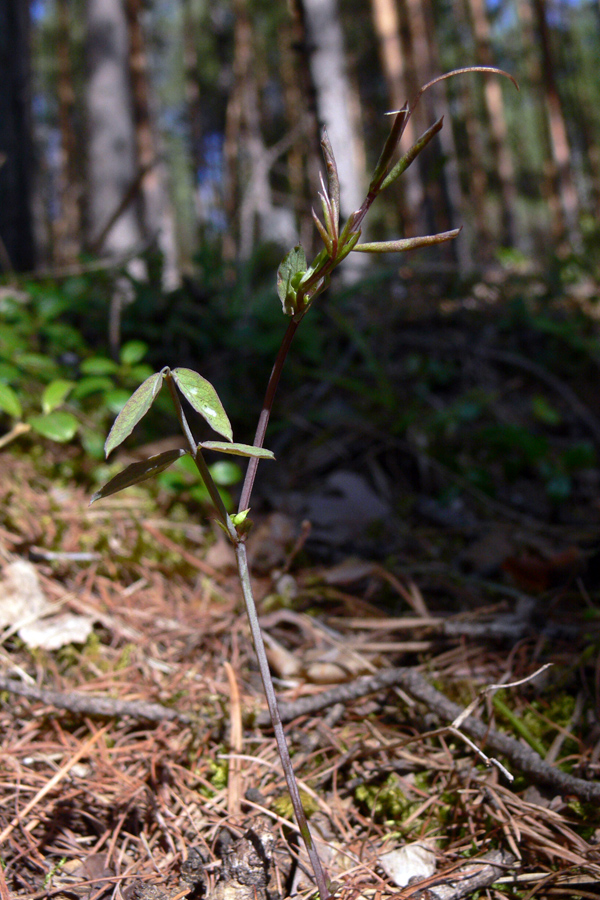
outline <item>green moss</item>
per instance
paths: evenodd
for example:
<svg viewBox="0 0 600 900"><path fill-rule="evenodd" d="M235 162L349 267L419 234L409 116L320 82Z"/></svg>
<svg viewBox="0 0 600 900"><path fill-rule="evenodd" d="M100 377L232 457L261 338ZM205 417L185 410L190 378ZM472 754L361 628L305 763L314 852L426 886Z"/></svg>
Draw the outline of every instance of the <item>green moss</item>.
<svg viewBox="0 0 600 900"><path fill-rule="evenodd" d="M130 665L134 657L134 654L137 648L135 644L129 643L123 648L117 660L114 665L114 669L118 671L125 669Z"/></svg>
<svg viewBox="0 0 600 900"><path fill-rule="evenodd" d="M367 808L375 820L388 820L399 822L407 815L412 803L406 796L401 786L397 775L390 773L383 784L375 785L361 785L356 788L355 795L356 801Z"/></svg>
<svg viewBox="0 0 600 900"><path fill-rule="evenodd" d="M289 794L285 792L275 799L271 805L274 812L286 819L292 819L294 815L292 803ZM318 805L315 799L307 793L300 791L301 802L308 819L318 809Z"/></svg>
<svg viewBox="0 0 600 900"><path fill-rule="evenodd" d="M226 787L228 782L228 765L227 761L219 761L212 759L209 762L209 770L210 774L209 779L211 783L217 791Z"/></svg>

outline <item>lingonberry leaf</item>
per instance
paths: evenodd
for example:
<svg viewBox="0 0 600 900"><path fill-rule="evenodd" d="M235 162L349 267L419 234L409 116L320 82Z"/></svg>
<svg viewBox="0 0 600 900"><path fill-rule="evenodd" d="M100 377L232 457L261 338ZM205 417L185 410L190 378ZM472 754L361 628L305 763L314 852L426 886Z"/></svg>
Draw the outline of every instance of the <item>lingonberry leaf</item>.
<svg viewBox="0 0 600 900"><path fill-rule="evenodd" d="M194 409L206 420L213 430L224 436L228 441L232 441L233 437L231 424L215 389L210 382L191 369L185 368L176 368L170 373L180 391Z"/></svg>
<svg viewBox="0 0 600 900"><path fill-rule="evenodd" d="M275 459L273 452L264 448L238 443L228 443L216 441L206 441L198 444L198 447L204 450L211 450L239 456L250 457L254 457L260 459Z"/></svg>
<svg viewBox="0 0 600 900"><path fill-rule="evenodd" d="M55 442L64 443L70 441L76 433L79 427L79 422L71 413L59 410L51 412L47 414L33 417L28 420L28 423L35 432Z"/></svg>
<svg viewBox="0 0 600 900"><path fill-rule="evenodd" d="M21 418L22 414L22 407L19 399L13 388L8 385L0 383L0 411L3 411L16 418Z"/></svg>
<svg viewBox="0 0 600 900"><path fill-rule="evenodd" d="M106 457L130 435L136 425L149 410L162 385L163 373L155 373L144 381L136 390L125 404L116 419L110 431L105 444L105 453Z"/></svg>
<svg viewBox="0 0 600 900"><path fill-rule="evenodd" d="M118 492L130 486L144 481L168 468L174 462L189 451L180 448L163 452L142 461L131 464L109 481L92 496L90 505L97 500Z"/></svg>
<svg viewBox="0 0 600 900"><path fill-rule="evenodd" d="M64 379L55 379L47 385L42 394L41 400L43 412L46 414L50 413L62 404L74 386L74 382Z"/></svg>

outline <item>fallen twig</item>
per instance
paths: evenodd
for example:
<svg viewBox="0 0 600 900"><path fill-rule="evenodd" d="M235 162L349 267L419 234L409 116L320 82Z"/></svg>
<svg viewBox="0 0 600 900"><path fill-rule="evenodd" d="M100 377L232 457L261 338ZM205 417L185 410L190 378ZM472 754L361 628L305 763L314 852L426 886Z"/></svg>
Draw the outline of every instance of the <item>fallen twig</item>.
<svg viewBox="0 0 600 900"><path fill-rule="evenodd" d="M462 716L463 708L449 700L427 682L419 672L409 668L385 669L373 676L366 676L311 697L302 698L292 703L280 703L281 721L286 722L303 715L312 715L337 703L345 703L392 686L400 686L415 699L424 703L432 711L450 723ZM469 716L461 725L461 729L496 753L504 755L511 763L538 783L547 785L561 792L575 795L588 802L600 802L600 783L585 781L551 766L530 748L511 737L491 728L479 719ZM261 713L257 719L259 726L268 724L267 713Z"/></svg>
<svg viewBox="0 0 600 900"><path fill-rule="evenodd" d="M452 874L451 879L445 884L440 884L428 887L429 896L434 900L458 900L486 887L492 884L505 874L507 868L513 867L516 861L513 855L505 851L497 850L488 853L474 860L469 860L467 865Z"/></svg>
<svg viewBox="0 0 600 900"><path fill-rule="evenodd" d="M61 692L42 688L0 676L0 689L68 711L80 714L103 717L120 717L129 716L137 720L156 722L177 720L186 723L192 721L190 716L157 704L140 701L126 701L97 696L90 696L77 692Z"/></svg>

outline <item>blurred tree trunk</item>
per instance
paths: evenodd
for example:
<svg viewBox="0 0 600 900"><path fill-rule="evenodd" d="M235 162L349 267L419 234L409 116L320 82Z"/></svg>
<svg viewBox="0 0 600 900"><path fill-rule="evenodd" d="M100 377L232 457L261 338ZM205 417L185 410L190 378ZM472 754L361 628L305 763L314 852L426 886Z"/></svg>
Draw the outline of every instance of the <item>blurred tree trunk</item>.
<svg viewBox="0 0 600 900"><path fill-rule="evenodd" d="M32 179L32 148L30 115L29 46L29 4L20 0L0 0L0 71L2 75L2 89L0 93L0 270L6 272L11 270L24 271L32 269L35 261L31 207Z"/></svg>
<svg viewBox="0 0 600 900"><path fill-rule="evenodd" d="M435 87L424 96L416 111L415 120L419 135L443 114L446 121L433 144L439 147L444 155L443 184L440 179L434 179L425 186L425 195L428 202L426 231L448 230L461 216L463 203L453 136L451 118L443 86ZM415 93L438 73L438 51L434 41L433 28L424 0L405 0L406 32L408 38L407 49L413 75L412 93ZM462 273L466 274L472 266L468 242L460 238L445 247L442 251L453 255ZM429 150L415 162L425 165Z"/></svg>
<svg viewBox="0 0 600 900"><path fill-rule="evenodd" d="M152 115L149 75L144 33L141 19L143 12L143 0L125 0L125 10L128 24L130 53L129 61L138 166L140 170L142 211L141 217L144 238L148 243L156 239L163 258L163 284L170 290L179 284L179 280L174 233L175 229L167 191L165 165L158 151Z"/></svg>
<svg viewBox="0 0 600 900"><path fill-rule="evenodd" d="M256 69L257 65L252 21L249 14L247 0L234 0L235 24L234 87L228 104L225 143L225 155L228 173L227 207L230 222L237 216L239 227L237 255L240 260L247 260L258 240L269 241L288 247L298 239L293 214L287 208L274 206L270 177L270 171L274 163L291 144L291 135L286 136L273 147L266 147L261 128L260 102ZM231 257L233 249L231 243L228 249Z"/></svg>
<svg viewBox="0 0 600 900"><path fill-rule="evenodd" d="M71 57L71 42L72 25L68 0L57 0L58 31L57 36L57 61L58 65L57 90L59 127L61 144L58 193L60 206L58 215L53 224L54 261L60 265L72 263L81 251L81 210L80 206L82 186L80 176L80 148L75 129L75 95Z"/></svg>
<svg viewBox="0 0 600 900"><path fill-rule="evenodd" d="M514 167L508 140L508 135L501 84L498 77L485 76L483 83L484 100L489 120L491 142L492 164L498 179L500 189L501 211L501 241L507 246L514 246L516 242L515 215L515 208L517 196ZM492 66L496 64L491 47L490 29L484 0L468 0L473 24L477 64L484 66Z"/></svg>
<svg viewBox="0 0 600 900"><path fill-rule="evenodd" d="M186 0L183 11L184 71L184 83L185 97L190 129L190 139L191 157L196 181L203 164L203 141L200 86L200 67L201 63L197 47L197 32L199 25L197 18L197 11L193 0ZM198 213L199 220L202 224L206 217L204 212L199 206Z"/></svg>
<svg viewBox="0 0 600 900"><path fill-rule="evenodd" d="M516 8L523 39L523 47L525 51L525 71L536 100L534 109L535 121L543 157L543 169L541 181L541 192L550 212L551 229L553 241L559 241L564 235L564 220L557 188L558 180L557 169L552 149L548 118L545 112L545 95L541 62L537 48L536 31L531 0L517 0Z"/></svg>
<svg viewBox="0 0 600 900"><path fill-rule="evenodd" d="M293 204L299 221L300 241L310 256L318 251L317 238L310 210L310 203L320 189L319 177L320 165L318 124L313 106L310 101L312 84L302 51L305 36L301 13L296 3L291 3L291 21L279 30L279 48L280 70L285 106L287 127L291 131L300 125L299 139L292 144L287 155L287 177Z"/></svg>
<svg viewBox="0 0 600 900"><path fill-rule="evenodd" d="M576 247L579 243L579 203L571 169L569 140L560 97L555 76L555 65L550 33L547 20L545 0L532 0L538 41L541 53L542 85L544 93L556 179L555 189L560 201L561 210L563 217L563 235Z"/></svg>
<svg viewBox="0 0 600 900"><path fill-rule="evenodd" d="M86 9L87 42L86 51L88 69L86 91L87 121L87 240L90 247L97 252L101 250L110 256L119 256L141 244L143 236L139 206L140 175L137 163L136 141L129 66L129 39L126 15L122 0L87 0Z"/></svg>
<svg viewBox="0 0 600 900"><path fill-rule="evenodd" d="M379 53L387 87L391 110L399 110L409 99L410 91L407 84L405 56L400 36L400 23L396 4L396 0L371 0L372 15L379 46ZM400 192L400 204L404 233L409 237L423 231L423 227L419 228L418 221L423 208L424 190L419 167L415 162L408 179L398 179L396 190ZM413 144L417 137L412 118L408 122L404 135L404 145L406 149Z"/></svg>
<svg viewBox="0 0 600 900"><path fill-rule="evenodd" d="M495 242L495 236L492 227L492 219L489 208L488 189L488 180L484 164L485 152L481 121L475 114L473 85L465 78L461 78L458 87L464 117L467 148L467 152L463 167L467 184L467 192L477 235L478 242L484 255L489 257L489 250Z"/></svg>
<svg viewBox="0 0 600 900"><path fill-rule="evenodd" d="M300 0L306 36L306 48L311 75L314 88L317 114L320 125L326 127L337 163L341 193L340 204L342 216L346 217L360 206L364 198L365 184L365 172L361 169L359 160L365 157L362 139L351 116L352 102L351 94L352 88L346 70L347 63L337 0ZM355 260L361 254L356 254L350 259Z"/></svg>

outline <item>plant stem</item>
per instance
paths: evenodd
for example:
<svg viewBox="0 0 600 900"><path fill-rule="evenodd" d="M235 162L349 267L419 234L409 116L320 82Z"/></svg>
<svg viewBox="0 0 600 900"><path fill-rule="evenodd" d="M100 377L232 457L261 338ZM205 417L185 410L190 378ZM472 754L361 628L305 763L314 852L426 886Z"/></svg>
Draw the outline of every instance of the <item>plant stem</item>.
<svg viewBox="0 0 600 900"><path fill-rule="evenodd" d="M321 900L329 900L330 895L319 855L308 825L291 760L269 667L255 603L252 591L245 542L239 539L234 542L239 576L245 602L252 637L278 750L296 819L310 860ZM281 344L268 383L254 439L254 446L262 447L281 373L299 323L291 319ZM248 465L238 508L240 512L246 510L249 506L259 460L251 457Z"/></svg>
<svg viewBox="0 0 600 900"><path fill-rule="evenodd" d="M191 455L198 469L201 478L207 489L221 521L225 525L232 540L237 540L237 533L226 511L223 501L211 475L202 453L196 443L186 418L177 389L171 375L167 374L165 378L173 401L179 422L189 447Z"/></svg>
<svg viewBox="0 0 600 900"><path fill-rule="evenodd" d="M235 546L239 575L249 620L251 632L279 754L282 764L292 804L300 830L314 873L321 900L329 900L330 895L321 862L309 828L293 769L267 659L260 625L251 586L245 543L239 540Z"/></svg>
<svg viewBox="0 0 600 900"><path fill-rule="evenodd" d="M269 379L254 439L254 446L263 447L266 431L283 366L299 323L291 320L289 324L281 344ZM238 509L239 513L246 510L249 506L259 460L255 458L250 458L247 468Z"/></svg>

